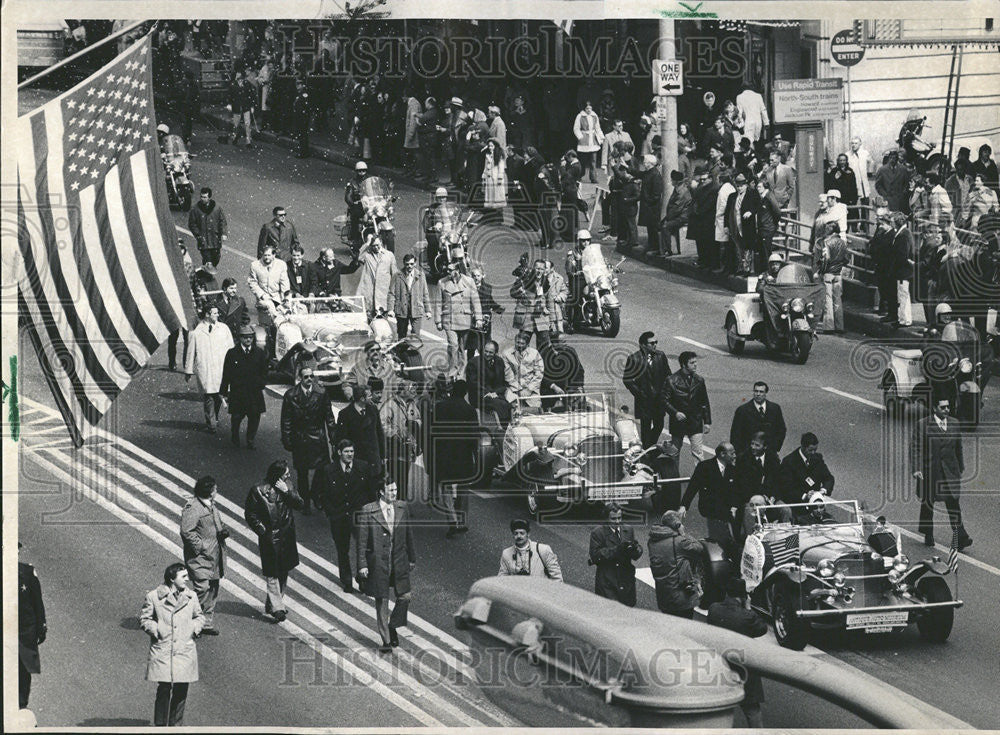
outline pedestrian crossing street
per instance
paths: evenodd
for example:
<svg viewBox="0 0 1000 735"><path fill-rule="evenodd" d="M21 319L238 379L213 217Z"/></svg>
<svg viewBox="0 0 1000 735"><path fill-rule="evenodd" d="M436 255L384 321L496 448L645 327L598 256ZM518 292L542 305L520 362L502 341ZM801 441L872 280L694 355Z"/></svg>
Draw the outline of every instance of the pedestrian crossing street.
<svg viewBox="0 0 1000 735"><path fill-rule="evenodd" d="M374 626L373 600L342 592L338 567L299 541L300 564L289 577L286 599L289 617L279 626L337 670L337 680L368 688L423 726L513 726L519 724L490 703L476 687L468 645L410 611L408 627L399 631L401 646L389 657L374 650L380 640ZM71 492L101 507L146 536L174 558L182 558L178 520L196 480L131 443L102 430L80 450L72 446L59 413L30 399L23 399L20 462L35 464L63 484L62 492ZM221 589L236 599L262 611L264 594L256 537L246 526L241 507L219 494L216 505L232 535L227 542L226 574Z"/></svg>

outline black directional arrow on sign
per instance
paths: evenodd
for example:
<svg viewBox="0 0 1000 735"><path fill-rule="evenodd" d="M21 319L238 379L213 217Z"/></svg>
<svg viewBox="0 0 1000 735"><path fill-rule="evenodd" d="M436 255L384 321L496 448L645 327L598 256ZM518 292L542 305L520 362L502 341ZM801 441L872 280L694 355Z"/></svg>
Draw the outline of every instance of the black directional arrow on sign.
<svg viewBox="0 0 1000 735"><path fill-rule="evenodd" d="M681 86L677 84L663 83L662 82L661 87L662 92L668 92L674 90L679 90Z"/></svg>

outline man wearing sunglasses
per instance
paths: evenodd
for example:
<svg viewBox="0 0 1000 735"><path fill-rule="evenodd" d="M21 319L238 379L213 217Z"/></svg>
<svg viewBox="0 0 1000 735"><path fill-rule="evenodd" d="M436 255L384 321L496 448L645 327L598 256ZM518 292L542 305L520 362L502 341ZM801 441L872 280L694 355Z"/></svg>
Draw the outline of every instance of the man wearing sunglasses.
<svg viewBox="0 0 1000 735"><path fill-rule="evenodd" d="M639 350L629 356L626 362L623 375L623 383L635 399L635 415L640 427L640 437L644 448L648 448L657 443L659 437L663 430L666 410L664 399L664 390L667 378L671 373L666 355L657 349L658 342L653 332L648 331L641 334L639 340Z"/></svg>
<svg viewBox="0 0 1000 735"><path fill-rule="evenodd" d="M295 226L288 217L286 209L280 205L273 208L273 219L262 226L260 232L258 240L258 253L256 257L260 258L265 248L269 245L274 248L276 257L286 262L289 260L292 247L299 244L299 240Z"/></svg>

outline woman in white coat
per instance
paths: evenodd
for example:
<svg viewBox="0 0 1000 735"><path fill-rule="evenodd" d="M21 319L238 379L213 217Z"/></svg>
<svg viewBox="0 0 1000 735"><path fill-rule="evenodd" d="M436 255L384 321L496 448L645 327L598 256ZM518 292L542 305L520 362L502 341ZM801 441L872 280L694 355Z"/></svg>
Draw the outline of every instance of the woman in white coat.
<svg viewBox="0 0 1000 735"><path fill-rule="evenodd" d="M503 224L503 213L507 203L507 182L505 152L499 141L491 137L483 150L483 169L482 180L484 196L483 206L485 211L482 224Z"/></svg>
<svg viewBox="0 0 1000 735"><path fill-rule="evenodd" d="M596 183L596 161L597 155L601 148L605 137L601 129L599 117L594 111L591 102L586 101L584 107L575 118L573 131L577 141L576 149L585 175L589 175L589 182Z"/></svg>
<svg viewBox="0 0 1000 735"><path fill-rule="evenodd" d="M226 324L219 322L219 305L211 302L205 309L204 319L193 329L188 338L188 347L185 365L185 380L190 382L192 375L196 375L203 397L203 405L207 431L214 433L223 401L220 391L224 363L226 354L234 345L231 331Z"/></svg>

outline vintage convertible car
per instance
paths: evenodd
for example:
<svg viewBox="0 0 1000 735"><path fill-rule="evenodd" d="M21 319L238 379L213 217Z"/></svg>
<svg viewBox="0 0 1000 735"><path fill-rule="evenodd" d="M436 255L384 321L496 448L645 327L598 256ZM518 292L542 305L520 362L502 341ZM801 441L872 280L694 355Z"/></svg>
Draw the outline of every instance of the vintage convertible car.
<svg viewBox="0 0 1000 735"><path fill-rule="evenodd" d="M915 622L923 639L941 643L949 637L953 625L954 609L963 605L945 579L954 569L937 556L913 562L902 553L898 531L887 525L884 518L873 520L865 516L856 501L835 501L825 498L819 502L785 505L765 505L754 508L757 530L747 538L738 569L750 593L751 605L772 620L777 641L783 646L801 651L807 643L812 629L859 630L869 634L893 632ZM707 541L706 587L718 586L729 569L720 549L714 542Z"/></svg>
<svg viewBox="0 0 1000 735"><path fill-rule="evenodd" d="M257 345L268 351L277 380L292 384L299 363L315 359L314 373L319 384L335 398L342 398L345 377L362 355L363 345L372 340L378 341L393 360L396 373L424 383L424 366L420 351L420 338L410 337L404 340L395 340L395 326L389 318L381 315L369 322L362 297L329 296L301 298L288 301L280 311L270 332L264 327L256 326Z"/></svg>
<svg viewBox="0 0 1000 735"><path fill-rule="evenodd" d="M482 435L480 460L484 475L525 492L529 511L534 514L546 508L582 503L624 503L647 499L677 478L676 457L652 456L656 453L642 450L635 420L626 414L614 414L611 393L587 393L548 395L518 400L513 407L512 421L503 431L496 423Z"/></svg>

